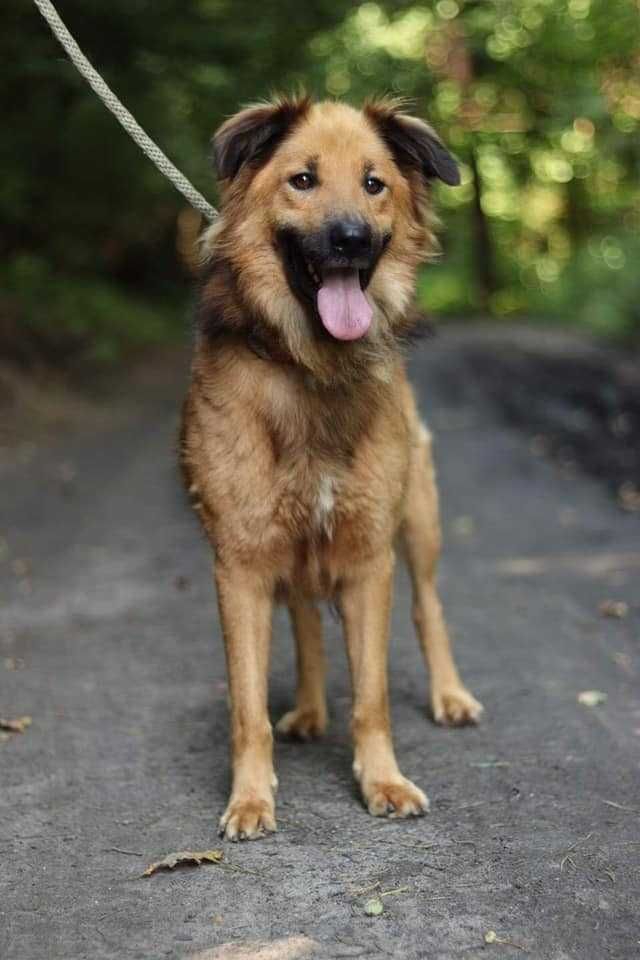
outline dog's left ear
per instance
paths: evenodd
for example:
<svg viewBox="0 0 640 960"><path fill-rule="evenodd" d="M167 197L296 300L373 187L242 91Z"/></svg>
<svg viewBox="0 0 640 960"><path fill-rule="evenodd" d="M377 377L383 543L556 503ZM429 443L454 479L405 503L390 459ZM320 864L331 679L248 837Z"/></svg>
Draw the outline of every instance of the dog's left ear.
<svg viewBox="0 0 640 960"><path fill-rule="evenodd" d="M448 185L460 185L460 176L457 164L433 129L425 122L403 112L401 102L390 99L384 99L366 104L364 108L365 115L374 126L390 149L399 167L416 169L428 180L438 178Z"/></svg>
<svg viewBox="0 0 640 960"><path fill-rule="evenodd" d="M257 104L244 109L226 121L216 132L212 140L214 164L218 180L232 180L246 163L257 165L266 162L277 146L292 129L296 123L305 116L311 105L310 99L304 96L293 98L280 98L271 103Z"/></svg>

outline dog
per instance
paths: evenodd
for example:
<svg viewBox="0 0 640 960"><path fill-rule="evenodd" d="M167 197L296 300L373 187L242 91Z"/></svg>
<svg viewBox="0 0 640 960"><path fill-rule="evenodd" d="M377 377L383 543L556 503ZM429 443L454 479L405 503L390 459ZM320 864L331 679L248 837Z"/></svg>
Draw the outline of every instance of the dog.
<svg viewBox="0 0 640 960"><path fill-rule="evenodd" d="M414 324L411 309L416 269L437 250L429 185L435 177L452 186L460 183L457 164L430 126L406 113L401 103L387 98L366 103L361 111L340 102L315 102L301 95L249 107L225 122L213 137L213 155L222 198L220 218L203 234L203 264L191 378L182 418L181 461L186 484L215 556L215 579L229 680L232 789L219 829L228 840L253 839L275 830L275 777L267 692L272 609L275 601L288 604L296 643L298 672L296 705L276 724L279 733L304 739L322 734L327 724L321 619L317 601L328 600L339 610L344 629L353 690L354 772L366 809L374 816L411 817L429 809L426 794L400 773L391 738L388 701L387 658L395 541L403 543L413 583L413 617L431 676L431 710L436 722L456 725L477 722L483 707L460 682L434 581L441 539L429 433L420 421L404 365L404 346Z"/></svg>

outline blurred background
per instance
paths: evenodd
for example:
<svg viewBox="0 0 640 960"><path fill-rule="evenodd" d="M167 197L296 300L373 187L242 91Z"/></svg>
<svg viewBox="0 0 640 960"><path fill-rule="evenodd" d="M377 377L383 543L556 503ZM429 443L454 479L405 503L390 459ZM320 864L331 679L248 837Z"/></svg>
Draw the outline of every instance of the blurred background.
<svg viewBox="0 0 640 960"><path fill-rule="evenodd" d="M503 949L489 957L638 957L638 755L640 720L640 0L443 0L360 3L332 0L54 0L82 49L136 118L210 201L217 203L208 145L215 126L246 102L303 86L316 95L352 100L390 91L411 98L461 160L462 187L437 188L443 256L419 277L418 298L438 334L414 345L408 364L420 408L433 429L443 512L442 593L464 675L487 709L487 723L455 734L425 725L425 676L413 636L409 579L398 571L390 682L398 756L432 796L433 814L423 825L366 825L352 794L348 729L349 682L336 617L326 618L332 727L326 739L309 749L278 743L283 828L275 841L225 849L225 864L142 881L141 869L169 852L218 846L213 827L227 790L227 687L207 546L179 485L176 450L191 328L193 278L187 266L201 220L133 143L71 65L31 0L1 0L0 13L0 615L0 958L61 960L282 955L254 943L300 932L320 942L322 956L479 956L490 942ZM283 611L275 616L271 703L274 719L292 704L293 648ZM366 917L361 893L386 898L383 918Z"/></svg>
<svg viewBox="0 0 640 960"><path fill-rule="evenodd" d="M245 102L302 86L319 97L343 97L357 104L370 93L394 92L414 99L416 112L431 121L462 162L462 187L437 190L445 230L443 263L424 272L418 290L421 307L439 317L512 319L522 317L541 325L575 326L601 336L629 339L640 333L640 5L638 0L442 0L420 3L273 0L265 4L235 0L111 0L107 2L60 0L59 11L82 48L143 126L209 199L217 201L208 156L210 135L218 123ZM2 223L0 281L0 351L13 362L26 366L46 361L70 370L89 361L107 365L139 347L183 337L190 289L182 247L199 224L178 194L140 152L70 64L34 6L24 0L4 0L0 47L2 117L0 207Z"/></svg>

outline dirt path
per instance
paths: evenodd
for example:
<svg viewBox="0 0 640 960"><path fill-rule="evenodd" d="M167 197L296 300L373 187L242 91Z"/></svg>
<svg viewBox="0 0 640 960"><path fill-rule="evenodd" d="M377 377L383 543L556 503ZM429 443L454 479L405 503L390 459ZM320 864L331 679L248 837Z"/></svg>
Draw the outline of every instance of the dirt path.
<svg viewBox="0 0 640 960"><path fill-rule="evenodd" d="M0 743L0 953L3 960L104 960L199 957L442 958L485 956L582 960L636 957L639 950L640 762L640 515L622 512L603 486L535 456L526 437L501 423L484 385L462 361L469 334L454 332L422 344L411 361L421 404L436 434L446 545L441 585L464 676L487 710L480 729L439 730L426 719L426 680L411 627L407 579L399 572L393 625L391 685L397 751L404 771L430 793L432 813L413 824L369 819L355 797L350 774L348 674L337 624L327 616L332 722L321 744L277 744L280 832L271 839L247 845L224 844L226 866L209 865L138 879L145 865L174 850L219 848L215 827L228 788L225 670L205 545L181 495L173 459L181 376L167 371L165 383L123 383L124 409L94 431L80 427L61 441L26 449L0 473L0 717L33 716L31 728ZM271 703L274 719L291 702L293 661L288 625L279 612L275 621ZM600 615L600 602L626 600L630 610L622 620ZM606 692L607 701L592 708L577 703L581 690ZM366 917L365 900L383 892L384 914ZM253 944L279 941L270 952Z"/></svg>

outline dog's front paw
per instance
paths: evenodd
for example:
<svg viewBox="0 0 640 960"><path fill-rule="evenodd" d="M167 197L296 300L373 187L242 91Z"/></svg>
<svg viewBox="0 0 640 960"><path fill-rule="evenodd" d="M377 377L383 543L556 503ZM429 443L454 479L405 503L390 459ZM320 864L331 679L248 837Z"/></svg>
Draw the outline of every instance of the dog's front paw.
<svg viewBox="0 0 640 960"><path fill-rule="evenodd" d="M234 841L241 840L255 840L277 830L276 825L274 803L272 799L250 797L244 798L231 799L219 823L219 834L228 840Z"/></svg>
<svg viewBox="0 0 640 960"><path fill-rule="evenodd" d="M325 732L327 723L326 710L312 707L308 708L296 708L284 714L276 725L276 729L279 734L299 739L306 740L320 736Z"/></svg>
<svg viewBox="0 0 640 960"><path fill-rule="evenodd" d="M427 796L407 778L401 777L390 781L382 782L375 781L370 783L362 782L361 787L364 800L371 815L380 817L401 818L424 815L429 810L429 802Z"/></svg>
<svg viewBox="0 0 640 960"><path fill-rule="evenodd" d="M484 707L462 684L439 688L432 690L431 702L433 717L436 723L444 725L460 726L478 723Z"/></svg>

